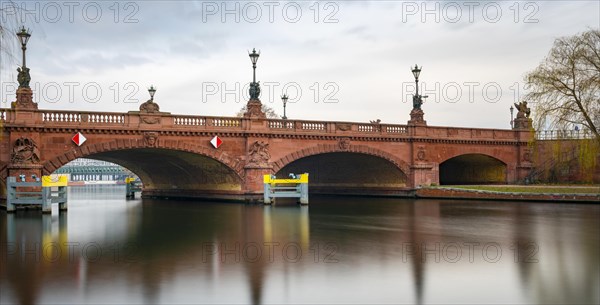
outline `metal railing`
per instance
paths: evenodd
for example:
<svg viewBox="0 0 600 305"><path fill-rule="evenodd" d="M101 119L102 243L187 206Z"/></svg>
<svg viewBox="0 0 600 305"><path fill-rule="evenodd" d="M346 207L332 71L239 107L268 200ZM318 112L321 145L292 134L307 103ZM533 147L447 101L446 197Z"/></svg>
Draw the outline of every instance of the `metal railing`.
<svg viewBox="0 0 600 305"><path fill-rule="evenodd" d="M535 140L550 140L571 139L590 139L594 138L594 134L589 130L545 130L541 131L535 131Z"/></svg>

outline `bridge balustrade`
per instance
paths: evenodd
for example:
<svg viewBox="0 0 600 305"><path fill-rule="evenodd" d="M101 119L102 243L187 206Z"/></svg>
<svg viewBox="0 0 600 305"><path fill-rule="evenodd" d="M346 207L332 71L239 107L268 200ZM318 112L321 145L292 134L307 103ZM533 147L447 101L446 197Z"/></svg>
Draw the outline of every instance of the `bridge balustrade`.
<svg viewBox="0 0 600 305"><path fill-rule="evenodd" d="M121 125L125 125L125 114L123 113L84 112L72 111L39 110L41 117L41 121L48 124L57 123L75 123L80 124L85 123L97 125L100 124Z"/></svg>
<svg viewBox="0 0 600 305"><path fill-rule="evenodd" d="M174 125L189 126L206 126L206 118L201 117L185 116L174 116L173 119Z"/></svg>
<svg viewBox="0 0 600 305"><path fill-rule="evenodd" d="M250 124L251 119L236 117L220 117L185 115L173 115L169 113L157 113L148 115L160 118L160 125L154 125L162 129L197 128L201 130L221 128L228 128L239 130L262 129L295 132L341 133L348 132L370 134L390 134L402 136L410 136L410 127L406 125L370 123L298 120L269 119L263 120L263 125ZM36 122L54 127L88 126L92 127L99 126L117 126L137 128L143 123L143 115L138 112L119 113L113 112L92 112L48 110L36 110L39 116ZM441 138L468 139L499 139L514 140L515 134L513 130L506 130L475 128L445 127L427 126L426 130L414 135ZM562 132L550 131L536 132L536 139L577 138L592 138L591 132L583 131L566 131ZM8 124L16 123L16 112L6 108L0 110L0 120Z"/></svg>

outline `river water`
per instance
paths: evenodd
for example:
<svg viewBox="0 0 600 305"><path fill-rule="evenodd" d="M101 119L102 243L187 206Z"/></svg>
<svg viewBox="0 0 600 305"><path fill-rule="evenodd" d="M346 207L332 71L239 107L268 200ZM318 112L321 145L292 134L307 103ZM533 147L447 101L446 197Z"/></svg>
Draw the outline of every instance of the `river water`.
<svg viewBox="0 0 600 305"><path fill-rule="evenodd" d="M0 300L1 304L20 303L82 304L215 303L237 304L254 303L270 304L293 303L423 303L488 303L575 304L600 302L600 205L448 200L425 200L343 197L311 197L309 207L283 202L275 206L140 199L126 200L123 186L71 187L68 213L59 213L55 205L52 215L23 211L13 214L0 213Z"/></svg>

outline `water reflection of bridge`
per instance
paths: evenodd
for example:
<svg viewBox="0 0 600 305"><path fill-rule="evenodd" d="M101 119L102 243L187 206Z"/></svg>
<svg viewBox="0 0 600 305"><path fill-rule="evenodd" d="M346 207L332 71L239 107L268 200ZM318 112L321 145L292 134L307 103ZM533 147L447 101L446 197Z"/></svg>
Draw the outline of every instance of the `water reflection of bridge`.
<svg viewBox="0 0 600 305"><path fill-rule="evenodd" d="M66 298L75 301L121 301L132 293L144 303L170 302L239 302L240 295L255 304L267 302L330 302L348 297L376 302L393 298L396 302L419 303L440 301L433 291L443 291L460 284L475 286L473 280L482 281L487 285L497 281L476 276L482 271L501 274L514 269L528 295L525 299L534 303L547 301L550 294L553 301L568 302L593 299L598 278L598 251L578 251L580 244L597 244L597 236L564 232L552 237L543 232L544 222L539 220L543 205L512 205L508 208L482 211L462 202L408 201L397 202L383 213L386 200L367 206L333 197L329 203L307 207L286 206L268 207L245 205L205 205L201 209L182 202L171 202L167 205L145 199L144 208L135 201L125 205L105 199L103 208L112 211L93 219L94 211L83 211L75 218L75 209L66 214L40 216L27 214L1 214L7 225L0 228L4 268L0 270L0 282L10 293L3 293L2 301L29 303ZM432 249L454 242L461 245L465 227L472 233L471 242L485 243L494 242L502 246L506 260L495 263L484 262L476 255L474 263L465 259L453 264L445 260L453 255ZM50 252L37 261L31 244L40 244L40 251L52 250L52 243L74 245L72 259L65 255L54 259ZM514 260L508 245L517 245L519 253L528 253L531 242L540 245L539 263ZM315 255L314 248L333 242L337 248L331 262L324 262L327 251ZM585 227L596 225L598 221L571 210L583 220L566 226ZM265 252L256 260L256 247L278 243L272 255ZM86 255L81 255L83 247L93 244L109 250L98 258L91 247ZM395 280L393 293L379 285L391 275ZM112 230L94 230L92 235L80 234L82 228L104 226ZM55 284L62 287L60 297L49 291ZM406 256L402 249L406 244L414 246L414 251ZM112 293L90 293L98 287L106 287ZM358 287L368 282L375 282L362 293ZM295 261L296 247L302 251L302 259ZM288 257L280 250L288 244ZM570 220L551 218L552 223ZM471 291L474 299L481 292ZM15 247L27 250L19 254Z"/></svg>

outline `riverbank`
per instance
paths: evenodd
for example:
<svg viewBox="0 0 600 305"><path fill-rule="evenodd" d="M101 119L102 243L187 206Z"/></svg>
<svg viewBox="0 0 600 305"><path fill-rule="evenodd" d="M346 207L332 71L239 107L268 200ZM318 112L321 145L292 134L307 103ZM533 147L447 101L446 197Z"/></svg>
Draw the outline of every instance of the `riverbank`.
<svg viewBox="0 0 600 305"><path fill-rule="evenodd" d="M436 186L422 187L416 190L415 195L419 198L435 198L458 199L475 199L521 201L540 201L573 202L600 203L600 186L594 185L576 186L566 185L458 185L456 186Z"/></svg>

